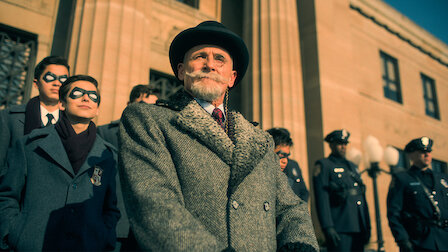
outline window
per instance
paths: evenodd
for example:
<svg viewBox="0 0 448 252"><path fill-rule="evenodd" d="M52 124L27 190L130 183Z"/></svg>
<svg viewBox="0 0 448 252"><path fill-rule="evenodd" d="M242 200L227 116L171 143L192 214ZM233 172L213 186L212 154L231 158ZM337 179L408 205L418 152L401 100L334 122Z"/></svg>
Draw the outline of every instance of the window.
<svg viewBox="0 0 448 252"><path fill-rule="evenodd" d="M198 9L199 7L199 0L178 0L176 1L181 2L194 8Z"/></svg>
<svg viewBox="0 0 448 252"><path fill-rule="evenodd" d="M435 171L444 173L448 173L447 163L445 162L434 159L432 161L432 169Z"/></svg>
<svg viewBox="0 0 448 252"><path fill-rule="evenodd" d="M33 78L33 67L35 63L37 48L37 35L26 32L0 23L0 109L6 108L10 105L26 103L30 96Z"/></svg>
<svg viewBox="0 0 448 252"><path fill-rule="evenodd" d="M151 69L150 72L150 83L149 85L155 90L154 92L160 100L161 99L167 99L172 95L176 93L179 90L183 88L183 85L176 77L160 72Z"/></svg>
<svg viewBox="0 0 448 252"><path fill-rule="evenodd" d="M384 93L385 97L395 101L399 103L402 103L401 89L400 84L399 76L398 63L396 59L392 57L381 51L380 50L380 55L382 62L382 73L383 85Z"/></svg>
<svg viewBox="0 0 448 252"><path fill-rule="evenodd" d="M422 83L423 87L423 92L424 96L425 106L426 115L430 116L436 119L440 119L438 106L437 97L434 80L427 76L423 74L421 74Z"/></svg>

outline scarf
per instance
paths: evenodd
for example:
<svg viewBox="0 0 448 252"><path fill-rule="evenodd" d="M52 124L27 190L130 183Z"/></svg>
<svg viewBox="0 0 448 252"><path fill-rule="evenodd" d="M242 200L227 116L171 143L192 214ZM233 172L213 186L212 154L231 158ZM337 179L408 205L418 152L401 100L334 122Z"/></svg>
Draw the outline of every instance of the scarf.
<svg viewBox="0 0 448 252"><path fill-rule="evenodd" d="M60 120L56 123L55 128L59 135L75 174L77 173L85 161L89 152L92 148L96 138L96 128L95 124L91 121L88 127L88 129L78 134L74 130L71 123L63 112Z"/></svg>

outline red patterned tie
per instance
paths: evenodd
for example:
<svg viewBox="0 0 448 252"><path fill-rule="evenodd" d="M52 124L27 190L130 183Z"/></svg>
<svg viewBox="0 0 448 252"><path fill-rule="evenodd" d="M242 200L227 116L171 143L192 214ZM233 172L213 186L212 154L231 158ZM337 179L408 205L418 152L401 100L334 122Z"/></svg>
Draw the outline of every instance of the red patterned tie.
<svg viewBox="0 0 448 252"><path fill-rule="evenodd" d="M223 113L222 112L219 108L215 108L212 113L212 116L223 129L225 130L224 119Z"/></svg>

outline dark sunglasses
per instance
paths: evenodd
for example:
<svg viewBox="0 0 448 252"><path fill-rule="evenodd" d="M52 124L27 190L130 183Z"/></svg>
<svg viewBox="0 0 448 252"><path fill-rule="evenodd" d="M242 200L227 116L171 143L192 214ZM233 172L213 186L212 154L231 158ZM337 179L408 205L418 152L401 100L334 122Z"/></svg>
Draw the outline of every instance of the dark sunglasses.
<svg viewBox="0 0 448 252"><path fill-rule="evenodd" d="M65 82L68 78L68 75L62 75L58 76L51 72L47 72L43 77L43 80L47 83L55 81L55 80L59 80L61 84Z"/></svg>
<svg viewBox="0 0 448 252"><path fill-rule="evenodd" d="M287 158L290 156L290 153L286 153L282 151L279 151L275 153L279 156L280 159Z"/></svg>
<svg viewBox="0 0 448 252"><path fill-rule="evenodd" d="M86 94L88 95L89 99L96 103L98 103L99 99L99 95L98 97L97 91L88 91L78 87L76 87L70 92L69 97L72 99L77 99L82 97Z"/></svg>

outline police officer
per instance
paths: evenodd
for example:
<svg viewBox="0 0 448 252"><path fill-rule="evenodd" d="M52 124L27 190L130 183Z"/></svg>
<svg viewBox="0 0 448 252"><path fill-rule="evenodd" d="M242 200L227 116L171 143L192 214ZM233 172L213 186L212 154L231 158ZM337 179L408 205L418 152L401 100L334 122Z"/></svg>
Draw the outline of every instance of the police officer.
<svg viewBox="0 0 448 252"><path fill-rule="evenodd" d="M432 155L431 155L433 140L427 137L421 137L411 141L405 146L405 150L412 164L409 170L395 174L389 188L387 200L387 214L390 228L397 243L401 251L448 251L448 175L431 170Z"/></svg>
<svg viewBox="0 0 448 252"><path fill-rule="evenodd" d="M350 133L344 129L333 131L325 137L325 141L329 143L331 150L329 157L319 160L315 163L314 178L313 177L316 207L320 223L325 236L328 251L363 251L365 246L370 238L370 223L368 209L365 194L365 187L358 172L356 165L345 158L348 141Z"/></svg>

